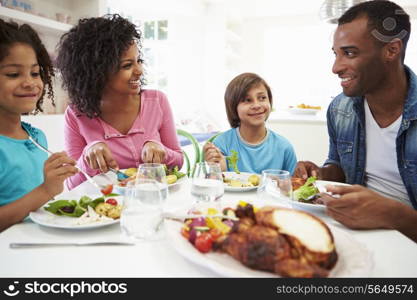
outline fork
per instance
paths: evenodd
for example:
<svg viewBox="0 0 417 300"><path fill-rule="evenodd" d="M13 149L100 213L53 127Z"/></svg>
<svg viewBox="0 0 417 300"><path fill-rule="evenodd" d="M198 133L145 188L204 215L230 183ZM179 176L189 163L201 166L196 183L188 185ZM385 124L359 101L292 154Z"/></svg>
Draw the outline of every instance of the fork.
<svg viewBox="0 0 417 300"><path fill-rule="evenodd" d="M104 188L105 186L99 184L95 181L94 181L92 177L90 176L78 166L76 165L74 166L85 176L87 180L97 188L100 190ZM29 140L36 146L41 150L49 154L53 154L53 152L41 145L37 142L29 135Z"/></svg>
<svg viewBox="0 0 417 300"><path fill-rule="evenodd" d="M109 168L110 171L114 172L117 176L118 181L124 181L122 180L126 179L130 177L119 170L117 170L113 168Z"/></svg>

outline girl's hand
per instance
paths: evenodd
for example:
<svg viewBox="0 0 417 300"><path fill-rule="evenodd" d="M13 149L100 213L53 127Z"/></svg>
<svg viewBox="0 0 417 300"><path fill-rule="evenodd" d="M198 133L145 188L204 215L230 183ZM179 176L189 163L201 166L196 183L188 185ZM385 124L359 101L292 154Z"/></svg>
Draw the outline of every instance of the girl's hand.
<svg viewBox="0 0 417 300"><path fill-rule="evenodd" d="M144 163L163 163L165 159L166 155L166 151L165 150L160 144L153 142L146 142L143 147L142 152L141 158Z"/></svg>
<svg viewBox="0 0 417 300"><path fill-rule="evenodd" d="M204 159L205 161L210 162L219 163L221 167L222 171L226 171L226 160L220 149L210 142L207 142L203 147L203 151Z"/></svg>
<svg viewBox="0 0 417 300"><path fill-rule="evenodd" d="M99 169L103 173L109 172L109 168L119 169L117 162L115 161L109 148L103 141L99 143L95 144L89 148L86 152L85 157L88 164L90 168L95 169Z"/></svg>
<svg viewBox="0 0 417 300"><path fill-rule="evenodd" d="M47 193L51 198L56 195L63 191L63 183L65 179L78 173L78 169L75 167L76 161L72 159L64 152L53 153L45 162L44 167L44 182L41 186Z"/></svg>

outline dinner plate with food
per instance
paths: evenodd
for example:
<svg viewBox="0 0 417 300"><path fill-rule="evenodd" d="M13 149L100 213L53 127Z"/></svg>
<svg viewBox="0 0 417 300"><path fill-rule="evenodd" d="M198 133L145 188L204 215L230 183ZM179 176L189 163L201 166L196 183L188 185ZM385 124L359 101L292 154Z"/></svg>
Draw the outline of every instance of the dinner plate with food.
<svg viewBox="0 0 417 300"><path fill-rule="evenodd" d="M165 169L167 176L166 176L168 187L171 188L175 186L179 185L187 179L186 174L178 170L178 167L176 166L172 168L167 168L165 165ZM115 191L123 195L125 191L127 183L128 182L136 179L137 172L137 168L127 168L129 169L125 169L119 170L123 173L129 177L123 180L118 180L115 176L114 180L114 183Z"/></svg>
<svg viewBox="0 0 417 300"><path fill-rule="evenodd" d="M299 178L292 178L293 188L293 200L288 200L293 208L315 212L324 213L326 209L326 205L316 203L317 198L316 195L323 192L327 193L326 185L350 186L348 184L331 181L318 180L314 177L310 177L306 180ZM338 197L338 195L333 195L334 197Z"/></svg>
<svg viewBox="0 0 417 300"><path fill-rule="evenodd" d="M260 185L261 176L257 174L242 172L237 173L235 172L222 172L224 187L225 191L232 192L243 192L250 191L256 189Z"/></svg>
<svg viewBox="0 0 417 300"><path fill-rule="evenodd" d="M373 259L371 254L365 246L354 239L352 235L340 229L328 225L317 217L307 212L288 208L268 206L256 208L248 203L240 202L226 208L221 212L210 209L205 212L199 212L205 217L186 219L182 222L167 220L166 225L167 238L175 250L191 262L208 269L222 276L231 277L367 277L371 274L373 266Z"/></svg>
<svg viewBox="0 0 417 300"><path fill-rule="evenodd" d="M317 106L302 104L300 104L296 106L289 106L288 110L291 114L306 115L314 115L321 111L321 106Z"/></svg>
<svg viewBox="0 0 417 300"><path fill-rule="evenodd" d="M123 197L109 193L106 195L91 195L75 196L70 193L60 195L56 200L51 200L37 210L28 214L32 221L42 226L65 229L91 229L111 225L119 222L122 207Z"/></svg>

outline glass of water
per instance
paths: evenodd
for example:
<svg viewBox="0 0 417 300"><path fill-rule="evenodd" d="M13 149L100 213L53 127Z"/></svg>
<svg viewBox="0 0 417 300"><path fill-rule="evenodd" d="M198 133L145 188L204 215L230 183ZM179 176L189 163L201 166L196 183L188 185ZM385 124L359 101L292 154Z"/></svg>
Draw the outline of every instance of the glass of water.
<svg viewBox="0 0 417 300"><path fill-rule="evenodd" d="M164 202L168 197L168 184L167 184L165 168L163 164L155 163L143 163L145 164L140 164L138 167L136 181L137 182L144 179L154 180L158 185L161 192L161 196Z"/></svg>
<svg viewBox="0 0 417 300"><path fill-rule="evenodd" d="M161 228L163 220L162 215L163 205L165 201L160 188L160 184L156 181L152 179L140 178L135 182L131 181L127 183L120 220L121 229L123 234L130 239L137 240L158 240L163 236Z"/></svg>
<svg viewBox="0 0 417 300"><path fill-rule="evenodd" d="M123 234L130 238L138 240L159 240L163 235L163 222L162 213L164 204L168 197L168 187L164 165L155 163L146 163L138 165L138 168L136 180L129 182L126 188L124 203L121 216L121 226Z"/></svg>
<svg viewBox="0 0 417 300"><path fill-rule="evenodd" d="M284 170L272 169L262 170L262 179L261 184L257 192L259 200L275 200L279 199L286 200L292 200L292 188L291 175L288 171Z"/></svg>
<svg viewBox="0 0 417 300"><path fill-rule="evenodd" d="M213 207L218 208L220 207L220 199L224 193L224 186L221 168L219 163L199 162L201 163L197 163L195 172L192 179L191 192L192 195L195 199L195 208Z"/></svg>

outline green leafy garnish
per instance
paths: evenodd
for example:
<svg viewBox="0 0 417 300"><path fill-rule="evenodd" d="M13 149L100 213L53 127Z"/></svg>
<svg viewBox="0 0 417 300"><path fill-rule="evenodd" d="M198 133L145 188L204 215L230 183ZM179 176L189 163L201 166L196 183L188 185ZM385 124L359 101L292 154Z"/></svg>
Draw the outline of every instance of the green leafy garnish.
<svg viewBox="0 0 417 300"><path fill-rule="evenodd" d="M94 210L99 203L105 202L104 197L100 197L95 199L94 200L87 196L83 196L78 200L59 200L52 202L48 203L48 205L44 207L44 209L54 214L59 216L63 215L71 217L79 217L84 214L87 210L87 206L91 206ZM118 196L118 193L113 195Z"/></svg>
<svg viewBox="0 0 417 300"><path fill-rule="evenodd" d="M232 155L231 156L227 156L226 158L229 165L230 166L228 167L233 169L235 173L240 174L240 170L239 172L237 164L239 158L238 157L238 152L234 150L231 150Z"/></svg>
<svg viewBox="0 0 417 300"><path fill-rule="evenodd" d="M183 177L187 175L186 174L182 172L181 173L178 169L178 166L175 166L174 168L169 171L167 175L171 175L171 174L176 176L178 180L179 179Z"/></svg>
<svg viewBox="0 0 417 300"><path fill-rule="evenodd" d="M317 178L313 176L308 178L304 185L294 191L293 196L294 196L294 200L302 202L309 202L311 201L306 201L307 198L320 192L319 191L315 186L313 183L317 180Z"/></svg>

